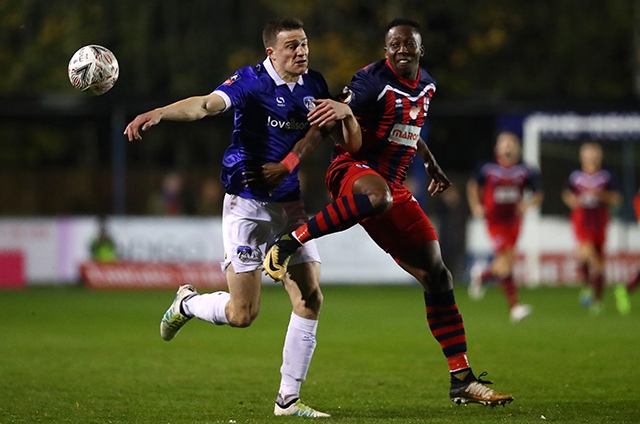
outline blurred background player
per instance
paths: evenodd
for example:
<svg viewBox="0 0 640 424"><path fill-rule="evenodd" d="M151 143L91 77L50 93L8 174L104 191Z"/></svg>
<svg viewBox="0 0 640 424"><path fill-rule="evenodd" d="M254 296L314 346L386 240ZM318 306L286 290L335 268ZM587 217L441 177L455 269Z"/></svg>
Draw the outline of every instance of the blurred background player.
<svg viewBox="0 0 640 424"><path fill-rule="evenodd" d="M637 289L640 284L640 270L639 268L636 274L626 285L620 285L616 286L615 293L617 308L621 315L627 315L630 313L631 305L629 295ZM640 223L640 189L635 193L633 204L637 221Z"/></svg>
<svg viewBox="0 0 640 424"><path fill-rule="evenodd" d="M116 262L118 258L116 245L107 228L107 218L104 216L98 216L98 234L91 240L90 247L90 251L92 260L98 262Z"/></svg>
<svg viewBox="0 0 640 424"><path fill-rule="evenodd" d="M326 182L333 201L305 224L280 238L268 252L264 262L265 271L277 281L286 278L290 257L314 239L347 229L359 223L379 246L391 255L402 268L418 280L422 287L429 328L440 345L449 367L450 385L449 396L456 403L479 403L493 406L512 402L513 396L491 390L484 381L474 375L468 362L465 328L455 300L452 276L442 260L438 238L429 219L405 185L408 168L416 155L420 156L431 179L429 190L432 195L446 190L451 184L419 134L425 122L430 101L435 90L435 82L429 73L420 67L420 58L425 54L418 23L407 19L397 19L388 24L385 39L385 59L373 63L357 72L343 92L346 103L350 105L362 128L362 146L357 152L348 152L338 147L326 175ZM308 114L312 122L325 120L324 114L319 106Z"/></svg>
<svg viewBox="0 0 640 424"><path fill-rule="evenodd" d="M564 202L571 210L571 220L575 236L578 243L577 254L579 265L579 274L584 288L580 294L580 302L583 306L588 307L593 314L601 313L601 301L605 282L604 271L604 247L606 240L606 233L609 221L609 207L622 205L622 196L615 188L610 172L602 168L603 151L601 146L594 142L586 142L580 146L579 156L581 168L570 173L567 187L562 191L562 198Z"/></svg>
<svg viewBox="0 0 640 424"><path fill-rule="evenodd" d="M529 208L539 206L543 198L538 172L521 162L521 148L519 138L513 133L504 131L497 136L494 150L495 160L479 166L467 183L467 196L472 214L476 217L485 219L494 254L492 262L487 269L483 269L481 264L474 265L471 270L471 281L469 287L469 294L472 299L477 300L483 297L485 291L484 284L492 280L498 281L509 305L510 317L513 322L519 322L531 313L532 309L530 305L520 304L513 274L515 255L515 247L519 234L523 215ZM527 190L532 193L528 196L524 196Z"/></svg>
<svg viewBox="0 0 640 424"><path fill-rule="evenodd" d="M192 215L195 213L195 206L193 196L190 190L184 184L183 176L177 172L170 172L163 177L160 187L150 194L147 203L147 212L152 215L167 216Z"/></svg>
<svg viewBox="0 0 640 424"><path fill-rule="evenodd" d="M289 18L278 18L268 22L262 34L267 58L255 66L240 69L210 94L188 98L137 116L124 130L130 141L141 139L140 130L145 131L162 120L193 121L235 108L235 124L231 144L223 155L221 177L225 190L222 221L225 258L223 265L230 291L198 294L192 285L180 286L172 305L161 320L161 335L164 340L172 340L183 325L194 317L219 325L248 328L258 315L262 282L262 259L268 243L283 232L291 230L308 219L300 195L298 168L299 157L291 150L310 128L306 113L313 107L313 99L330 97L323 75L308 68L308 41L301 21ZM293 309L283 348L282 379L273 414L315 417L330 416L305 405L299 400L301 384L305 379L315 349L318 318L322 302L320 287L320 259L315 244L309 244L293 258L290 275L283 282L293 305ZM251 175L265 163L280 161L290 172L277 188L270 190ZM333 102L343 115L336 118L348 121L357 130L357 123L348 106ZM360 133L354 132L360 142Z"/></svg>

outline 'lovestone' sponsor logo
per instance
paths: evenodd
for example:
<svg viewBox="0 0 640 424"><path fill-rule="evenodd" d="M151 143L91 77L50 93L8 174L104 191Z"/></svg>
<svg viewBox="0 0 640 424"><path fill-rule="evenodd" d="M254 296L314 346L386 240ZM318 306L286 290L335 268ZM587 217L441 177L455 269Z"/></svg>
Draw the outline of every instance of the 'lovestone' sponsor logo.
<svg viewBox="0 0 640 424"><path fill-rule="evenodd" d="M308 129L310 125L309 122L299 122L294 119L291 119L287 121L283 121L271 118L270 116L267 116L267 126L275 128L291 130L304 130Z"/></svg>

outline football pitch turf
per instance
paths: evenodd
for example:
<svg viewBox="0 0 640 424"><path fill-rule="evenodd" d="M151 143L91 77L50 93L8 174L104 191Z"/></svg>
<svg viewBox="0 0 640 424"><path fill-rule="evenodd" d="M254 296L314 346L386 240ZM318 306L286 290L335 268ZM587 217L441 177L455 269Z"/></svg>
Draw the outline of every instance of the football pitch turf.
<svg viewBox="0 0 640 424"><path fill-rule="evenodd" d="M456 286L457 301L466 323L470 360L476 374L486 370L495 390L512 393L516 401L505 407L457 406L448 399L448 369L440 348L429 332L420 288L416 286L324 286L325 301L318 332L318 345L302 395L303 401L333 417L315 420L351 423L640 423L640 295L636 295L631 315L622 317L616 311L611 288L605 294L605 310L595 318L579 306L577 288L541 288L521 291L522 301L534 305L534 314L516 326L509 322L506 304L498 289L490 289L483 301L470 302L464 286ZM273 416L273 406L279 384L282 344L290 313L289 298L280 286L265 285L260 316L249 329L236 329L216 326L195 320L186 325L176 339L168 343L159 337L159 320L174 296L170 291L94 291L78 287L40 288L0 292L0 306L3 318L0 342L0 423L279 423L309 420L305 418Z"/></svg>

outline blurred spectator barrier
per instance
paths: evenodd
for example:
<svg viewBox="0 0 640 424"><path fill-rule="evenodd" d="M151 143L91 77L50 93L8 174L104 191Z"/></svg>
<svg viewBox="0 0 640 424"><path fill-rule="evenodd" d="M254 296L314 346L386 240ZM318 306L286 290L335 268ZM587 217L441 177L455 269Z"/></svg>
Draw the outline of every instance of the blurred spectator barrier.
<svg viewBox="0 0 640 424"><path fill-rule="evenodd" d="M25 286L26 281L24 269L24 258L22 252L18 251L4 251L0 250L0 288L17 288Z"/></svg>
<svg viewBox="0 0 640 424"><path fill-rule="evenodd" d="M202 286L216 287L225 282L219 265L224 257L221 234L221 220L217 218L173 217L110 217L108 223L109 231L115 241L120 261L112 268L90 262L90 244L98 229L98 220L94 217L63 217L59 218L0 218L0 287L45 284L75 284L82 281L81 267L84 263L83 275L93 287L121 287L127 285L123 280L130 280L135 287L172 287L187 282ZM322 259L322 284L346 283L351 284L408 284L414 281L370 240L361 227L357 226L346 231L316 240ZM523 224L521 237L517 246L518 256L516 275L519 281L529 285L546 284L572 284L575 273L573 253L575 245L568 219L557 217L543 217L530 221L527 215ZM607 266L607 279L612 282L626 280L640 262L640 225L613 220L610 226L606 250L609 260ZM479 220L470 220L467 226L467 254L470 266L477 260L486 260L490 254L490 245L483 222ZM534 236L540 253L534 257L525 253ZM539 273L531 274L529 260L535 259ZM456 282L466 280L464 275L453 275Z"/></svg>
<svg viewBox="0 0 640 424"><path fill-rule="evenodd" d="M218 264L214 264L198 262L190 263L125 262L106 263L104 262L89 261L81 263L80 270L82 280L88 287L105 289L140 288L175 288L180 285L191 284L199 288L225 289L227 285L225 276Z"/></svg>
<svg viewBox="0 0 640 424"><path fill-rule="evenodd" d="M130 284L136 287L173 287L187 281L200 286L217 286L225 283L220 264L224 257L221 232L221 218L187 217L126 217L114 216L108 218L108 230L116 245L119 261L113 266L91 262L90 245L99 228L99 222L94 216L84 217L37 218L0 218L0 251L9 250L24 257L24 279L28 285L73 284L81 282L84 277L89 285L95 287L122 287ZM382 283L387 284L408 283L413 280L394 264L393 260L376 246L359 226L342 233L333 235L317 241L323 262L323 283Z"/></svg>

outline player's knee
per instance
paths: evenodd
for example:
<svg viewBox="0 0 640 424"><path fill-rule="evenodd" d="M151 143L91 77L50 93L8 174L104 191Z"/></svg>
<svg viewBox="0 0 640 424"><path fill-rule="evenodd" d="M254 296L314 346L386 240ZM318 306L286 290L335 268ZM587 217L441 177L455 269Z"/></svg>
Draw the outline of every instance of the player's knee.
<svg viewBox="0 0 640 424"><path fill-rule="evenodd" d="M305 308L309 310L317 316L321 309L323 302L323 296L319 288L308 295L304 300L304 304Z"/></svg>
<svg viewBox="0 0 640 424"><path fill-rule="evenodd" d="M450 288L452 288L453 284L453 280L452 275L448 268L447 268L443 263L441 267L438 271L438 280L441 287Z"/></svg>
<svg viewBox="0 0 640 424"><path fill-rule="evenodd" d="M323 302L323 296L319 288L318 288L303 296L293 303L293 308L295 313L300 316L312 319L317 319L321 309Z"/></svg>
<svg viewBox="0 0 640 424"><path fill-rule="evenodd" d="M378 190L368 193L369 199L373 208L375 214L379 214L384 212L391 208L393 203L393 199L391 193L387 190Z"/></svg>
<svg viewBox="0 0 640 424"><path fill-rule="evenodd" d="M432 265L427 271L428 276L427 276L429 288L432 292L441 292L446 291L453 288L453 281L452 274L442 261L438 261L438 262Z"/></svg>
<svg viewBox="0 0 640 424"><path fill-rule="evenodd" d="M259 312L258 308L244 307L239 308L235 308L231 310L229 315L227 318L229 325L233 327L244 328L248 327L254 322L257 317Z"/></svg>

